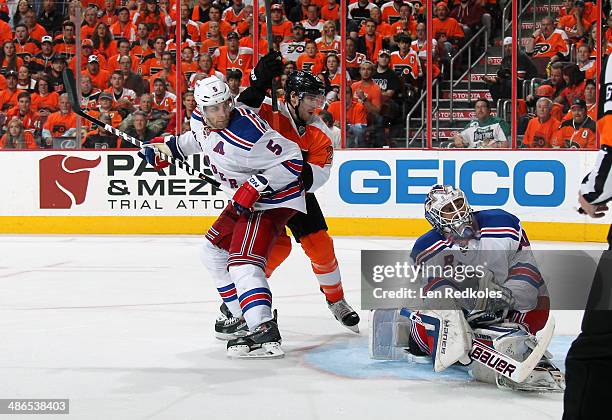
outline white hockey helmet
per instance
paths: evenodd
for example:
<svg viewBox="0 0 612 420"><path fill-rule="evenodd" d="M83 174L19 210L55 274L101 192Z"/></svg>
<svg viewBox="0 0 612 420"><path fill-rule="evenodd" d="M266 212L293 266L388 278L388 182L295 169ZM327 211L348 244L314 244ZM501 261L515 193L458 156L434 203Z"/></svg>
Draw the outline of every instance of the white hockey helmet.
<svg viewBox="0 0 612 420"><path fill-rule="evenodd" d="M461 190L450 185L434 185L428 194L424 204L425 210L425 217L432 226L441 233L448 237L459 239L468 239L474 236L475 230L473 222L473 211L467 201L464 194Z"/></svg>
<svg viewBox="0 0 612 420"><path fill-rule="evenodd" d="M220 104L232 98L231 105L233 107L234 103L232 97L229 87L224 81L215 76L213 76L197 81L195 85L194 98L201 112L205 111L205 107Z"/></svg>

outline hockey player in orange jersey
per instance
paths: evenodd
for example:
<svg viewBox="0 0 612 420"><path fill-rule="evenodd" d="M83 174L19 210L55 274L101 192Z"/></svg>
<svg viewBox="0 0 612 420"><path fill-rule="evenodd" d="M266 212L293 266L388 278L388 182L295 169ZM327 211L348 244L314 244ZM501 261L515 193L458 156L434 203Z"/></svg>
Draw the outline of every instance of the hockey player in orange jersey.
<svg viewBox="0 0 612 420"><path fill-rule="evenodd" d="M323 105L325 92L323 83L313 75L302 71L295 71L289 75L285 83L285 102L279 103L278 126L274 128L281 134L299 145L304 156L304 162L301 177L307 192L306 197L307 214L302 214L292 217L287 225L311 261L312 269L325 296L329 309L340 323L354 332L358 332L359 316L345 300L338 263L335 254L332 238L328 235L326 222L315 196L314 191L325 183L329 177L333 156L333 150L329 129L314 112ZM270 97L265 97L265 93L271 86L272 78L283 73L279 52L272 52L262 58L251 74L251 85L236 99L242 104L258 110L260 116L269 121L274 121ZM287 258L291 250L291 239L283 233L277 240L267 261L266 272L268 276ZM236 333L242 333L231 326L241 324L239 319L234 320L231 314L222 307L225 317L221 316L215 326L217 337L227 338Z"/></svg>

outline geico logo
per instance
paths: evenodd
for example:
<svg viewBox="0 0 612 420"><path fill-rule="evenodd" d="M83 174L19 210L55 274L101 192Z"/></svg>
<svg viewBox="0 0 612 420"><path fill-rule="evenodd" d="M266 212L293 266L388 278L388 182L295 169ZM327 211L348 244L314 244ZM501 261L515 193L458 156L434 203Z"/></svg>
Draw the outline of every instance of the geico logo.
<svg viewBox="0 0 612 420"><path fill-rule="evenodd" d="M440 183L458 185L465 193L470 203L476 206L500 206L506 204L512 196L518 205L528 207L557 207L565 201L566 169L561 162L554 160L525 160L514 163L508 163L502 160L471 160L465 161L429 159L413 160L397 160L391 163L380 160L353 160L342 163L339 168L339 194L341 199L348 204L385 204L393 197L394 204L422 204L426 197L427 187Z"/></svg>

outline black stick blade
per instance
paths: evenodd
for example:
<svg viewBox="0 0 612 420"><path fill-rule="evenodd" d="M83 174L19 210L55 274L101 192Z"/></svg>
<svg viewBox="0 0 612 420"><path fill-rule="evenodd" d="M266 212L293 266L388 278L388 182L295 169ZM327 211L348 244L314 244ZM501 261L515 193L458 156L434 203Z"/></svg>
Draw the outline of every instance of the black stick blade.
<svg viewBox="0 0 612 420"><path fill-rule="evenodd" d="M63 79L64 85L70 101L74 110L80 109L80 101L77 94L76 81L74 74L72 70L67 67L63 72Z"/></svg>

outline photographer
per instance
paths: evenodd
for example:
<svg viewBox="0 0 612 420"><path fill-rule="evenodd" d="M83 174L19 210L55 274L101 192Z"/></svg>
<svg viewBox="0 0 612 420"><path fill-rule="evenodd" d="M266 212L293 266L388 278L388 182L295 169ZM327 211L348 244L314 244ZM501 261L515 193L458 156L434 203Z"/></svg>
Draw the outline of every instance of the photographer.
<svg viewBox="0 0 612 420"><path fill-rule="evenodd" d="M489 90L495 105L499 99L510 99L512 94L511 90L512 84L512 37L506 37L503 42L504 56L496 75L490 75L484 76L484 80L489 86ZM522 81L529 80L537 76L537 69L529 57L524 52L519 49L517 56L517 77L519 82L517 86L518 92L522 92Z"/></svg>

